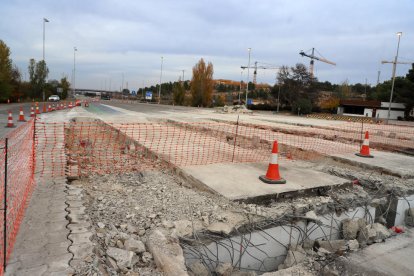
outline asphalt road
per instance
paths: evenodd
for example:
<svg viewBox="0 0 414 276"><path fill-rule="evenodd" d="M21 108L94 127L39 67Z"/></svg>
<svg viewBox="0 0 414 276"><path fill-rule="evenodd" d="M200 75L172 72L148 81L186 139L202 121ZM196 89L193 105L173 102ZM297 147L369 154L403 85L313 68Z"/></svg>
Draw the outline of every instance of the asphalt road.
<svg viewBox="0 0 414 276"><path fill-rule="evenodd" d="M6 128L6 127L8 120L8 112L10 111L12 112L13 120L14 124L16 127L22 124L24 124L24 122L18 122L20 107L22 107L26 120L30 117L30 111L31 103L13 103L9 104L0 104L0 138L4 138L6 134L14 129L15 128Z"/></svg>
<svg viewBox="0 0 414 276"><path fill-rule="evenodd" d="M107 101L103 101L103 100L99 103L109 105L125 109L127 110L140 112L150 114L159 113L162 111L177 111L184 112L196 109L199 109L194 107L176 106L159 104L147 103L136 103L138 102L130 103L125 103L117 102L113 100Z"/></svg>

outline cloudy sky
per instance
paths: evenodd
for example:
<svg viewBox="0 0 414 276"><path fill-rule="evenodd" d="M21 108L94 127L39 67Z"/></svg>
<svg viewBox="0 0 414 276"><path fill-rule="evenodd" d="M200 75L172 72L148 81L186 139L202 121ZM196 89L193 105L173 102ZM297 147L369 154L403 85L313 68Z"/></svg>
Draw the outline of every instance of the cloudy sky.
<svg viewBox="0 0 414 276"><path fill-rule="evenodd" d="M0 38L11 48L13 61L21 70L24 77L28 78L27 67L30 58L42 60L43 34L43 17L51 21L46 24L46 61L50 70L49 79L72 78L74 59L74 45L78 50L76 54L76 88L119 89L124 78L124 86L133 89L158 83L160 76L161 57L163 57L163 82L177 80L184 70L185 79L191 79L191 69L200 58L213 62L215 78L239 80L241 76L240 66L248 64L248 53L247 48L251 47L251 64L256 61L277 66L285 65L293 66L297 63L309 64L309 59L298 55L301 50L308 51L313 47L327 59L338 64L334 66L315 61L315 75L320 81L362 83L376 84L378 71L381 71L380 81L390 79L392 64L381 65L381 60L392 60L396 54L398 39L396 33L402 32L399 55L399 61L414 61L414 0L379 1L375 0L350 0L346 1L324 0L311 1L307 0L165 0L73 0L69 1L47 0L2 0L0 6ZM276 70L258 70L257 81L274 84ZM411 65L397 65L397 75L405 75ZM242 79L248 78L246 70Z"/></svg>

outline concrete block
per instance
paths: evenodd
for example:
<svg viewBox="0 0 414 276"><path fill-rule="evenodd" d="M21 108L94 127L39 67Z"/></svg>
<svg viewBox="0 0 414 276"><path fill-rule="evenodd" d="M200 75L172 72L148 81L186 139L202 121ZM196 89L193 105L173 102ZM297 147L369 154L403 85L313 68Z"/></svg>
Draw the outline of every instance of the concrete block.
<svg viewBox="0 0 414 276"><path fill-rule="evenodd" d="M184 275L188 275L186 269L185 262L182 249L178 243L167 239L162 232L158 230L154 230L150 235L147 242L147 246L150 252L153 256L154 260L156 264L166 275L177 276Z"/></svg>
<svg viewBox="0 0 414 276"><path fill-rule="evenodd" d="M70 246L68 250L73 254L73 259L79 260L83 260L87 257L92 255L93 253L94 245L91 243L82 243L80 244L75 244Z"/></svg>
<svg viewBox="0 0 414 276"><path fill-rule="evenodd" d="M50 257L47 261L48 267L48 271L51 272L63 271L68 269L69 267L70 269L69 262L72 258L72 254L68 253L67 253L63 255L56 255L52 257Z"/></svg>
<svg viewBox="0 0 414 276"><path fill-rule="evenodd" d="M82 233L70 234L68 237L74 244L89 243L92 241L92 236L93 236L92 232L86 232Z"/></svg>

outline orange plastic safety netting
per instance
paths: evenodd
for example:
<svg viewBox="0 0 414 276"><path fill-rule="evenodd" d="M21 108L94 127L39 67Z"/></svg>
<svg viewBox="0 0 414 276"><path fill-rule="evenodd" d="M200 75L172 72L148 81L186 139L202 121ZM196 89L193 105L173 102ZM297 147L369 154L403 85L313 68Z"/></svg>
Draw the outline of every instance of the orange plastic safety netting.
<svg viewBox="0 0 414 276"><path fill-rule="evenodd" d="M239 162L268 162L272 141L277 140L280 146L280 157L292 159L315 159L327 156L358 152L365 131L369 129L372 147L395 150L414 147L414 141L409 137L413 128L405 127L395 127L387 128L383 126L352 123L327 127L303 126L283 124L257 125L240 122L214 122L190 123L170 120L166 122L148 123L109 124L99 121L60 123L38 123L36 127L37 163L37 171L52 176L69 174L76 175L87 175L91 173L118 173L137 170L159 169L164 166L180 167L218 163Z"/></svg>
<svg viewBox="0 0 414 276"><path fill-rule="evenodd" d="M0 140L0 183L1 213L0 217L1 221L0 232L0 258L1 266L0 274L2 274L4 265L7 261L11 254L24 213L34 187L34 119L20 126L11 132L4 138Z"/></svg>

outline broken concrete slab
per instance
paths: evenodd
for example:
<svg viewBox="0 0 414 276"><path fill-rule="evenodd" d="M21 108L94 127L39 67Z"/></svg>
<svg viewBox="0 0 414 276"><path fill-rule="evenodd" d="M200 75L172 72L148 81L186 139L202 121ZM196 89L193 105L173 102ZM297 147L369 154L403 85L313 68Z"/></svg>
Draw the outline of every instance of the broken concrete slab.
<svg viewBox="0 0 414 276"><path fill-rule="evenodd" d="M378 170L385 173L403 178L408 179L414 178L414 157L409 156L395 153L372 150L371 153L375 158L363 158L351 153L347 154L337 154L331 155L335 160L353 165L364 168Z"/></svg>
<svg viewBox="0 0 414 276"><path fill-rule="evenodd" d="M178 242L167 238L160 230L154 230L150 235L147 242L147 246L150 252L153 256L155 262L158 268L162 269L164 275L179 276L186 276L188 275L183 254L183 251Z"/></svg>
<svg viewBox="0 0 414 276"><path fill-rule="evenodd" d="M206 189L232 200L239 200L249 202L274 198L281 196L287 196L296 193L302 193L311 192L320 189L349 184L348 180L309 169L298 166L298 161L287 161L280 165L280 172L283 178L287 180L287 184L277 184L273 185L264 183L259 180L259 176L266 173L268 164L266 163L242 163L214 164L202 166L191 166L183 168L183 172L191 177L197 186L202 186Z"/></svg>

